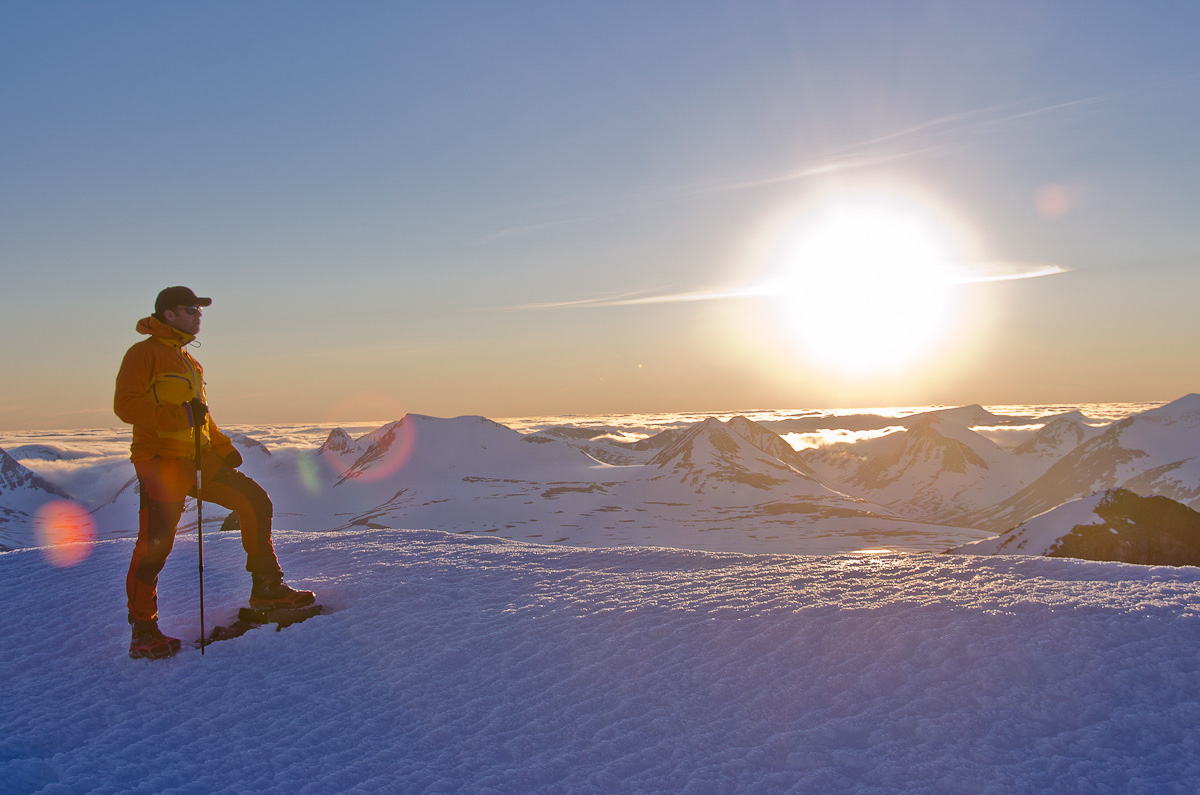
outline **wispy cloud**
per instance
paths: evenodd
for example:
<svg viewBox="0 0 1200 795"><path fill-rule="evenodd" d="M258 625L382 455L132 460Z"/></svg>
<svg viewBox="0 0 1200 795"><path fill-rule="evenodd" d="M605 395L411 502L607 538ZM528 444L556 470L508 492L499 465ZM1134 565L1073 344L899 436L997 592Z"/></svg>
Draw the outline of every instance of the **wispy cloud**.
<svg viewBox="0 0 1200 795"><path fill-rule="evenodd" d="M849 151L857 151L928 134L962 136L966 133L978 132L1030 118L1060 113L1111 101L1118 94L1106 94L1055 103L1022 106L1015 104L996 105L947 115L929 120L871 139L859 142L848 148Z"/></svg>
<svg viewBox="0 0 1200 795"><path fill-rule="evenodd" d="M1113 93L1055 103L1023 106L1015 104L997 105L933 118L883 135L853 143L818 156L811 163L799 168L749 179L677 190L675 198L702 194L741 190L820 177L839 172L862 169L916 158L937 156L960 151L974 144L982 133L1027 119L1063 113L1112 101L1121 95Z"/></svg>
<svg viewBox="0 0 1200 795"><path fill-rule="evenodd" d="M587 308L615 307L709 301L762 296L770 293L764 286L716 290L663 293L629 293L565 301L537 303L500 307L500 311L518 311Z"/></svg>
<svg viewBox="0 0 1200 795"><path fill-rule="evenodd" d="M769 297L780 294L784 288L772 282L760 282L750 285L708 290L657 293L637 292L570 300L512 305L494 308L506 312L624 307ZM987 262L960 266L950 282L954 284L973 284L1038 278L1067 273L1067 269L1057 265Z"/></svg>
<svg viewBox="0 0 1200 795"><path fill-rule="evenodd" d="M1063 274L1069 272L1066 268L1052 264L1027 264L990 262L975 264L964 270L959 277L955 279L955 284L1009 281L1035 278Z"/></svg>
<svg viewBox="0 0 1200 795"><path fill-rule="evenodd" d="M645 192L625 202L619 209L510 228L482 238L479 243L489 243L571 224L584 223L604 217L643 211L648 207L700 197L817 178L840 172L865 169L915 158L940 156L970 147L989 131L1030 119L1061 114L1107 103L1124 96L1123 91L1046 104L1016 104L996 105L937 117L825 153L800 168L740 180L676 186ZM500 307L500 311L519 311L616 307L710 301L768 296L777 291L769 283L731 288L658 293L640 292ZM1067 269L1057 265L989 262L961 265L955 284L995 282L1037 278L1065 273Z"/></svg>
<svg viewBox="0 0 1200 795"><path fill-rule="evenodd" d="M745 179L671 186L642 192L626 197L617 207L598 212L574 214L570 216L502 229L476 240L475 245L491 244L564 226L591 222L599 219L644 211L648 208L715 194L740 191L818 178L837 173L871 168L912 159L935 157L961 151L974 145L989 131L1029 119L1065 113L1111 102L1124 96L1126 91L1106 94L1053 103L1037 104L1008 103L949 114L927 120L875 137L855 142L814 156L811 161L798 167ZM556 203L563 206L572 202Z"/></svg>

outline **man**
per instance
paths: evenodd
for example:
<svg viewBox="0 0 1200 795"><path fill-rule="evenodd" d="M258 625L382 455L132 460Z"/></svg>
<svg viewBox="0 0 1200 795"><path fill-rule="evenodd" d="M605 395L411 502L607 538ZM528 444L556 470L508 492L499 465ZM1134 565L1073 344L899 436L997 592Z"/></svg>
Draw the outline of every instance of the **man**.
<svg viewBox="0 0 1200 795"><path fill-rule="evenodd" d="M194 340L200 329L202 308L212 305L211 298L197 296L188 287L166 287L156 298L154 314L139 321L136 330L149 337L129 348L116 379L114 411L121 420L132 425L131 457L140 485L139 531L127 577L128 619L133 628L129 657L167 658L180 650L180 640L163 635L157 625L157 580L171 549L187 495L196 495L195 434L200 433L202 498L236 512L252 581L250 604L253 608L303 607L316 601L313 592L295 590L286 585L271 542L272 502L263 488L235 468L242 463L241 456L208 415L203 370L184 348Z"/></svg>

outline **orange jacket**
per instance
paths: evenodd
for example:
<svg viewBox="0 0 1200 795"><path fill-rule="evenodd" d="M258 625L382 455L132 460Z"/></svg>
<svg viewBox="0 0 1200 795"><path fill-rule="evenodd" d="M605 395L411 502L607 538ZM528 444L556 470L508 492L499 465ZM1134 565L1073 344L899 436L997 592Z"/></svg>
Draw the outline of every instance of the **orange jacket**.
<svg viewBox="0 0 1200 795"><path fill-rule="evenodd" d="M133 345L125 355L116 379L114 412L124 422L132 425L131 460L137 462L155 457L194 458L195 440L188 410L183 405L195 397L206 403L202 367L184 348L194 337L178 330L152 316L138 321L136 331L150 337ZM223 458L234 451L232 443L217 427L209 416L201 430L201 444Z"/></svg>

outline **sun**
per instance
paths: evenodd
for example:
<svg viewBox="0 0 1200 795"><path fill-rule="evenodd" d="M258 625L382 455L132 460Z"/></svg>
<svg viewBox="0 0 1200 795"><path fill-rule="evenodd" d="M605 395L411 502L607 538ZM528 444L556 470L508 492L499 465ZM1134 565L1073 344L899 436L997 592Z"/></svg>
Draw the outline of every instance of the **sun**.
<svg viewBox="0 0 1200 795"><path fill-rule="evenodd" d="M956 315L956 283L958 279L952 225L918 200L905 196L873 194L841 197L825 201L803 216L776 247L776 276L771 285L785 327L808 361L832 373L851 378L892 376L909 370L934 354L946 341Z"/></svg>

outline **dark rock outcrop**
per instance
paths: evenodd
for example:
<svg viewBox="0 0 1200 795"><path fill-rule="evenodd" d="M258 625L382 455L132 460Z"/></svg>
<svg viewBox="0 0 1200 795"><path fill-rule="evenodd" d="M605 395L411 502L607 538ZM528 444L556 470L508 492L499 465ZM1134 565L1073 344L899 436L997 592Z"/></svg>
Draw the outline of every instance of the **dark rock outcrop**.
<svg viewBox="0 0 1200 795"><path fill-rule="evenodd" d="M1162 496L1143 496L1124 489L1115 489L1108 492L1094 511L1104 521L1094 524L1076 526L1047 551L1046 556L1155 565L1200 565L1200 513L1178 502Z"/></svg>

